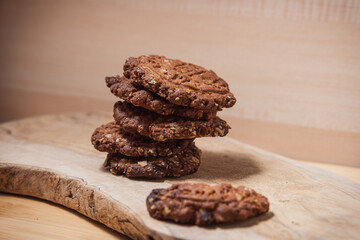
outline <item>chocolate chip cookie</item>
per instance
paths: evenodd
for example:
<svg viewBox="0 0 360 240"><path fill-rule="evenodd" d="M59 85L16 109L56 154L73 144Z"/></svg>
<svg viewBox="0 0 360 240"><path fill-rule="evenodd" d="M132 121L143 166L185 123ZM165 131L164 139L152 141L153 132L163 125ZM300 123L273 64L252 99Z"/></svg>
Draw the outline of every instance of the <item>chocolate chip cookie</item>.
<svg viewBox="0 0 360 240"><path fill-rule="evenodd" d="M163 116L144 109L135 107L128 103L118 101L114 106L114 118L118 125L120 125L126 132L135 133L137 132L144 136L150 137L156 141L163 141L171 139L193 139L197 137L206 137L225 136L231 127L223 120L218 117L208 120L193 120L170 115L171 116Z"/></svg>
<svg viewBox="0 0 360 240"><path fill-rule="evenodd" d="M175 115L188 118L197 119L210 119L215 117L217 113L217 110L209 110L211 111L197 109L176 105L157 95L156 94L145 89L139 85L135 84L133 80L128 79L125 77L116 76L114 77L107 77L105 78L107 86L109 87L111 91L114 95L119 97L125 101L134 105L135 106L141 107L157 113L163 115Z"/></svg>
<svg viewBox="0 0 360 240"><path fill-rule="evenodd" d="M138 84L166 99L173 104L191 107L197 109L208 110L220 110L225 107L231 107L235 104L236 100L234 96L230 91L228 85L223 79L219 77L212 71L196 65L178 60L170 59L163 56L151 55L143 55L136 58L132 57L128 58L124 65L124 76L135 81Z"/></svg>
<svg viewBox="0 0 360 240"><path fill-rule="evenodd" d="M133 134L126 132L120 128L121 127L114 122L110 122L95 129L91 139L92 143L96 149L103 152L114 153L119 153L128 156L132 156L136 157L141 156L146 157L169 156L181 152L187 148L192 147L193 140L171 140L162 142L158 142L146 137L142 136L137 133Z"/></svg>
<svg viewBox="0 0 360 240"><path fill-rule="evenodd" d="M142 177L143 178L155 178L174 177L178 177L191 174L197 171L200 165L200 158L201 152L193 143L192 146L186 149L182 152L168 157L152 157L148 158L138 157L129 157L119 154L108 154L103 166L110 168L111 173L116 174L123 174L127 177L132 178Z"/></svg>
<svg viewBox="0 0 360 240"><path fill-rule="evenodd" d="M203 184L191 184L186 183L182 184L176 184L167 189L154 189L147 198L146 202L148 211L153 218L160 219L169 220L180 223L184 223L200 225L207 225L217 223L227 223L245 219L265 213L269 210L269 203L266 197L257 193L253 190L242 186L234 187L229 184L221 184L214 186Z"/></svg>

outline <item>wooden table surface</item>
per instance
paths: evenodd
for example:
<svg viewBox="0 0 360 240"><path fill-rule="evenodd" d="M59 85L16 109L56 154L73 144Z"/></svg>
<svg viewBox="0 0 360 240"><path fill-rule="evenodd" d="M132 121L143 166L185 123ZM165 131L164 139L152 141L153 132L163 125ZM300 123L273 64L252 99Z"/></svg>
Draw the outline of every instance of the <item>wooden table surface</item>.
<svg viewBox="0 0 360 240"><path fill-rule="evenodd" d="M25 196L21 196L4 193L0 193L0 239L65 239L69 238L86 239L129 239L129 238L108 228L107 227L84 216L75 211L68 209L64 207L47 201ZM340 166L328 164L324 164L302 161L303 162L335 173L350 179L360 184L360 168Z"/></svg>

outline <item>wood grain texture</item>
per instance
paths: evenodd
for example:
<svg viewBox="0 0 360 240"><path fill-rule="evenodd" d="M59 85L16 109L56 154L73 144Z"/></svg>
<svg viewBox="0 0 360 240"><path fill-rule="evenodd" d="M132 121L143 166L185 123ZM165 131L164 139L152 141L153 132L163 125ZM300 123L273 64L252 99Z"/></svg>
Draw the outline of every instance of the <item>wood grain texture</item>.
<svg viewBox="0 0 360 240"><path fill-rule="evenodd" d="M298 159L360 166L360 152L358 147L360 136L360 49L360 0L321 1L244 0L238 1L168 1L162 0L140 1L71 1L51 2L42 0L24 1L8 1L0 2L0 49L0 86L1 90L0 121L53 112L101 109L109 107L114 100L104 85L104 76L121 73L121 65L128 56L137 56L141 54L155 53L192 62L214 70L229 83L238 100L234 108L224 111L223 115L239 120L233 122L238 126L243 125L242 135L232 135L237 139ZM276 136L278 132L287 135L292 139L279 138L275 141L269 141L258 128L262 128L268 134Z"/></svg>
<svg viewBox="0 0 360 240"><path fill-rule="evenodd" d="M203 162L199 172L186 177L156 181L131 180L124 177L112 175L101 167L105 154L94 151L89 140L91 133L96 126L108 121L111 117L106 114L73 114L47 116L6 123L0 126L0 190L43 198L69 207L118 231L136 239L142 239L151 236L155 239L197 238L216 239L222 238L237 239L270 238L274 239L285 238L325 238L329 239L348 238L356 238L359 233L358 227L360 223L358 218L360 199L360 185L338 176L259 149L248 146L227 138L214 138L198 139L197 144L203 151ZM268 214L239 223L207 228L179 225L156 220L151 218L146 211L145 198L153 188L164 187L177 182L205 182L210 183L229 182L236 185L246 185L268 196L271 206Z"/></svg>

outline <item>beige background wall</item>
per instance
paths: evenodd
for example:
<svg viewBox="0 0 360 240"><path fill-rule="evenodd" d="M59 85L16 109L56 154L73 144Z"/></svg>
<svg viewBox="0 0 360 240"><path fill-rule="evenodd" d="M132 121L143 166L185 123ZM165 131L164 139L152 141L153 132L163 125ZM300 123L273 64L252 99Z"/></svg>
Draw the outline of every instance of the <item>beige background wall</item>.
<svg viewBox="0 0 360 240"><path fill-rule="evenodd" d="M221 114L233 127L230 136L247 143L297 159L360 166L360 0L328 1L197 1L119 1L52 1L39 0L35 1L0 1L0 49L0 121L4 121L43 114L69 111L104 110L111 114L112 104L117 99L110 94L104 83L104 75L122 74L121 66L127 57L153 53L192 62L213 70L228 81L238 101L234 108L224 110Z"/></svg>

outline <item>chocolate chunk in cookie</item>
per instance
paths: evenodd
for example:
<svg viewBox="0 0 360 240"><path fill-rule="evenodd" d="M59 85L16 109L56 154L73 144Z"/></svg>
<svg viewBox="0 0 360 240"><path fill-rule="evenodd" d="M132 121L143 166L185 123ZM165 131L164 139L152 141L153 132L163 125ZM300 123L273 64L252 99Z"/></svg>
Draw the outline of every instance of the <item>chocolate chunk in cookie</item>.
<svg viewBox="0 0 360 240"><path fill-rule="evenodd" d="M130 178L137 178L135 177L151 178L178 177L191 174L197 171L200 165L200 158L201 152L193 143L192 146L186 149L182 152L168 157L152 157L148 158L140 157L128 157L123 155L117 154L108 154L103 166L110 168L111 173L116 174L123 174Z"/></svg>
<svg viewBox="0 0 360 240"><path fill-rule="evenodd" d="M209 110L211 111L197 109L176 105L159 96L154 93L143 88L139 85L135 84L134 81L124 77L116 76L114 77L107 77L105 78L107 86L109 87L111 91L114 95L119 97L125 101L134 105L135 106L141 107L157 113L163 115L175 115L195 119L210 119L216 117L217 110Z"/></svg>
<svg viewBox="0 0 360 240"><path fill-rule="evenodd" d="M144 109L135 107L128 103L118 101L114 106L114 117L117 123L126 131L131 133L135 133L137 132L144 136L150 137L156 141L163 141L171 139L192 139L198 137L206 137L225 136L230 128L230 126L223 120L218 117L208 120L192 120L171 115L169 116L163 116Z"/></svg>
<svg viewBox="0 0 360 240"><path fill-rule="evenodd" d="M211 110L220 110L225 107L231 107L235 104L236 100L234 96L230 91L228 85L223 79L219 77L212 71L190 63L186 63L179 60L169 59L162 56L152 55L147 56L143 55L136 58L132 57L128 58L124 65L124 76L132 80L176 105L188 106L196 109Z"/></svg>
<svg viewBox="0 0 360 240"><path fill-rule="evenodd" d="M180 223L184 223L200 225L207 225L217 223L227 223L245 219L265 213L269 210L269 203L266 197L257 193L253 190L242 186L234 187L229 184L221 184L214 186L203 184L191 184L186 183L182 184L176 184L167 189L154 189L147 198L146 202L148 211L153 218L160 219L169 220Z"/></svg>
<svg viewBox="0 0 360 240"><path fill-rule="evenodd" d="M119 153L128 156L132 156L136 157L141 156L145 157L170 156L174 154L180 153L188 148L193 147L193 140L171 140L162 142L158 142L146 137L142 136L137 133L133 134L126 132L119 127L114 121L96 128L94 132L91 139L92 143L96 149L103 152L114 153Z"/></svg>

